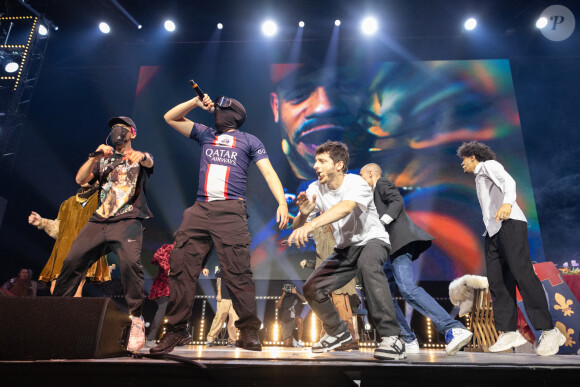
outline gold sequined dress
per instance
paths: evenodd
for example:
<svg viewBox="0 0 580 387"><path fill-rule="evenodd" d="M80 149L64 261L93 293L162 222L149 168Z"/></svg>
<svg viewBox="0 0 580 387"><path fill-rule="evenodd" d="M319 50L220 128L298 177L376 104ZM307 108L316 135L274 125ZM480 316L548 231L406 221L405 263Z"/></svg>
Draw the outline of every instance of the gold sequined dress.
<svg viewBox="0 0 580 387"><path fill-rule="evenodd" d="M48 261L39 276L39 281L44 282L50 282L58 277L61 271L63 263L76 237L82 228L87 224L88 220L96 210L98 203L98 191L86 200L85 205L78 200L76 196L71 197L62 203L56 220L42 219L39 229L43 229L56 240L52 252ZM96 282L105 282L111 279L106 256L105 254L94 264L90 268L86 275L87 279Z"/></svg>

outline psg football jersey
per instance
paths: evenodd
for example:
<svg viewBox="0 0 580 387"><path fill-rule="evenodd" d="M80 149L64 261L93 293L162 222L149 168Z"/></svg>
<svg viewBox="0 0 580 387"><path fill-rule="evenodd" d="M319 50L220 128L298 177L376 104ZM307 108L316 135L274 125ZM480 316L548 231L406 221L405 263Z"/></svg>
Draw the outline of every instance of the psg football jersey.
<svg viewBox="0 0 580 387"><path fill-rule="evenodd" d="M264 146L258 138L245 132L235 131L219 133L214 129L195 122L190 137L201 145L202 151L200 165L199 185L197 201L209 201L233 199L241 199L245 200L247 171L251 162L255 162L268 157Z"/></svg>

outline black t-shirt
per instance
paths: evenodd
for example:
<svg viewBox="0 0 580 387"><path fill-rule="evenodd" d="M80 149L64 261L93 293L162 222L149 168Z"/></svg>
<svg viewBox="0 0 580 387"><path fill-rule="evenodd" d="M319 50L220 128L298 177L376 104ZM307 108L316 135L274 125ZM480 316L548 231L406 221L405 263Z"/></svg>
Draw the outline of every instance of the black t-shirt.
<svg viewBox="0 0 580 387"><path fill-rule="evenodd" d="M140 163L134 164L130 164L129 160L121 160L123 155L115 152L112 156L101 159L94 165L92 172L94 176L94 180L98 180L100 184L99 199L99 205L90 220L98 222L113 222L125 219L145 219L153 217L146 202L146 191L148 179L153 172L153 168L143 167Z"/></svg>
<svg viewBox="0 0 580 387"><path fill-rule="evenodd" d="M285 293L284 299L282 300L281 311L281 318L284 322L292 320L301 314L303 308L303 304L301 299L297 295L290 293Z"/></svg>
<svg viewBox="0 0 580 387"><path fill-rule="evenodd" d="M220 278L221 280L221 295L222 299L231 299L231 296L229 292L225 283L225 281L223 278L223 274L222 270L220 270L215 274L216 278L216 282L217 282L217 278Z"/></svg>

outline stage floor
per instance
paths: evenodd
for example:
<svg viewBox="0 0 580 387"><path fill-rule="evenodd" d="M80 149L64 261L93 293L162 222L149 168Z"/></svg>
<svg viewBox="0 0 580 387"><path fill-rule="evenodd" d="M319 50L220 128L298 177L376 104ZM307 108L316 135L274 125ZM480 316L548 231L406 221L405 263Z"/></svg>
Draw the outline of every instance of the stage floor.
<svg viewBox="0 0 580 387"><path fill-rule="evenodd" d="M407 359L396 361L381 361L373 359L373 350L369 348L347 351L335 351L322 354L313 354L309 348L264 347L263 351L256 352L226 347L192 346L178 347L166 359L126 357L102 359L0 362L0 375L6 376L17 385L30 385L48 381L52 384L65 385L83 380L84 385L143 385L247 386L290 386L307 387L332 386L385 386L410 385L447 386L457 384L464 386L575 386L580 384L580 355L560 355L544 357L526 353L505 353L497 354L470 352L460 352L450 357L442 350L423 350L418 354L409 354ZM148 355L148 349L143 349L139 355Z"/></svg>

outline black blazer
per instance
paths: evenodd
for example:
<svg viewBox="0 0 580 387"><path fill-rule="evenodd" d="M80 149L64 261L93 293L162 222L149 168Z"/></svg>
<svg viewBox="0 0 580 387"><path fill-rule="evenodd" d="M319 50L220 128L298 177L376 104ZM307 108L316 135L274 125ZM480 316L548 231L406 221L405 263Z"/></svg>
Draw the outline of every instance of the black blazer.
<svg viewBox="0 0 580 387"><path fill-rule="evenodd" d="M381 178L377 180L374 192L374 202L380 218L385 214L394 219L391 223L385 226L386 230L389 234L392 250L391 257L396 257L407 252L411 252L413 261L424 251L430 247L434 238L415 224L405 211L404 200L395 184L386 178Z"/></svg>

